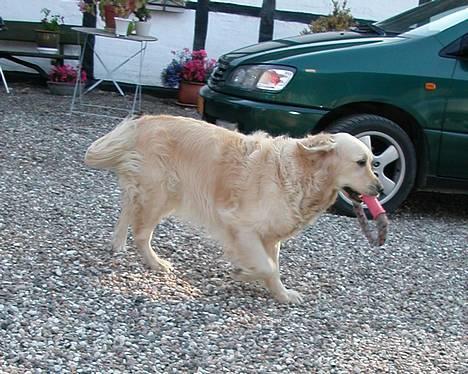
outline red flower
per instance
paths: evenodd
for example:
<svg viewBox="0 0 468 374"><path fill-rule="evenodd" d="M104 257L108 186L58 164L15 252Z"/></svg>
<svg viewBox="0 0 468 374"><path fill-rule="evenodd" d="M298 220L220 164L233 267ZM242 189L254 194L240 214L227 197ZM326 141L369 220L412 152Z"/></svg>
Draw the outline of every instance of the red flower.
<svg viewBox="0 0 468 374"><path fill-rule="evenodd" d="M207 59L207 52L204 50L198 50L192 52L190 56L182 65L182 69L181 74L182 79L188 81L205 82L212 71L214 67L215 63L215 59ZM183 52L188 52L185 48Z"/></svg>
<svg viewBox="0 0 468 374"><path fill-rule="evenodd" d="M66 82L75 83L77 79L78 75L78 69L68 64L63 65L54 66L49 74L49 80L55 82ZM84 84L87 80L87 74L83 69L81 72L81 80Z"/></svg>

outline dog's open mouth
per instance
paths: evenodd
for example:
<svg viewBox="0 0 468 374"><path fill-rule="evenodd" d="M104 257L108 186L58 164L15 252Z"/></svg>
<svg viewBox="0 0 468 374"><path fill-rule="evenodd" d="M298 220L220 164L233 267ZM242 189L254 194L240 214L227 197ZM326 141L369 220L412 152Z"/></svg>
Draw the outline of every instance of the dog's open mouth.
<svg viewBox="0 0 468 374"><path fill-rule="evenodd" d="M348 186L347 186L343 188L343 189L350 199L354 201L353 202L360 204L362 202L361 195L356 191L355 190Z"/></svg>

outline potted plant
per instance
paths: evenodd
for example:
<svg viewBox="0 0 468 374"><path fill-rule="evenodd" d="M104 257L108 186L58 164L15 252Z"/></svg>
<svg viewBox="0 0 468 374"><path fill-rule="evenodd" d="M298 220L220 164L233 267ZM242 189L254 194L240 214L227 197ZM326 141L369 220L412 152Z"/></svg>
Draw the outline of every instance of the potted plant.
<svg viewBox="0 0 468 374"><path fill-rule="evenodd" d="M342 4L337 0L331 0L333 7L332 13L327 16L322 16L317 19L309 24L308 28L302 31L302 34L314 33L318 33L330 31L338 31L349 30L356 23L351 13L351 10L347 6L347 0L344 0Z"/></svg>
<svg viewBox="0 0 468 374"><path fill-rule="evenodd" d="M55 65L51 70L48 76L49 79L47 83L51 93L59 95L72 95L74 91L75 85L79 76L79 69L73 66L68 64L62 65ZM85 70L81 70L81 73L79 89L83 87L87 80L87 75Z"/></svg>
<svg viewBox="0 0 468 374"><path fill-rule="evenodd" d="M116 27L115 22L115 18L126 18L136 9L136 5L139 0L91 0L89 1L79 0L78 3L80 10L85 13L89 13L94 15L96 8L99 10L99 14L101 18L105 23L105 29L108 31L114 32Z"/></svg>
<svg viewBox="0 0 468 374"><path fill-rule="evenodd" d="M51 16L51 10L44 8L41 11L43 16L41 20L42 29L36 29L36 41L39 48L49 48L58 49L60 44L60 25L64 23L63 17L57 14Z"/></svg>
<svg viewBox="0 0 468 374"><path fill-rule="evenodd" d="M137 18L138 20L135 25L136 29L136 34L140 36L150 36L151 23L149 21L151 18L151 14L149 10L146 6L147 4L147 0L140 0L137 5L137 7L133 13Z"/></svg>
<svg viewBox="0 0 468 374"><path fill-rule="evenodd" d="M172 88L178 87L178 103L183 105L196 106L200 88L204 85L215 66L216 62L214 59L209 59L205 50L190 51L187 47L180 52L172 51L174 57L167 67L162 71L161 78L164 86Z"/></svg>

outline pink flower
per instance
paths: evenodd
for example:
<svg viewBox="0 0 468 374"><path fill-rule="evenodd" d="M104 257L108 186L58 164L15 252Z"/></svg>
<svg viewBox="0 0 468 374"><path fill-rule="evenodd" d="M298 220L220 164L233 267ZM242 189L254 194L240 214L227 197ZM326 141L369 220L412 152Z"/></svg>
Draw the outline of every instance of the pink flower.
<svg viewBox="0 0 468 374"><path fill-rule="evenodd" d="M49 74L49 80L56 82L66 82L75 83L77 79L78 75L78 69L68 64L62 65L54 66ZM87 76L86 73L83 69L81 72L81 80L84 84L87 80Z"/></svg>
<svg viewBox="0 0 468 374"><path fill-rule="evenodd" d="M201 82L205 82L212 71L215 65L216 61L213 59L207 59L207 52L204 50L199 50L190 52L188 49L184 49L185 55L189 55L186 59L182 64L181 76L183 80Z"/></svg>

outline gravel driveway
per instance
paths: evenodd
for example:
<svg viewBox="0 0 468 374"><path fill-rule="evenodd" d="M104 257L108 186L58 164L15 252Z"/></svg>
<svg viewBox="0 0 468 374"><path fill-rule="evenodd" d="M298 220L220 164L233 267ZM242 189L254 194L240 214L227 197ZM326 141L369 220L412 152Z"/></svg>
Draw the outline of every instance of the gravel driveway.
<svg viewBox="0 0 468 374"><path fill-rule="evenodd" d="M176 270L170 275L155 275L143 267L130 239L126 253L110 254L109 240L118 212L118 190L115 178L110 173L88 169L82 163L84 152L91 142L112 128L116 122L89 116L66 115L71 98L51 96L45 88L16 83L10 96L0 92L0 369L4 373L285 373L456 373L467 372L466 307L468 223L468 196L416 193L391 219L390 235L385 249L371 249L360 232L355 219L326 214L312 227L285 243L281 255L284 284L299 291L306 297L304 304L291 306L277 304L259 285L239 283L229 277L230 266L221 258L221 247L199 229L170 218L161 224L154 238L162 256L172 261ZM146 113L167 113L197 116L195 112L177 106L171 101L145 96L143 107ZM96 102L116 102L119 98L107 92L95 95Z"/></svg>

